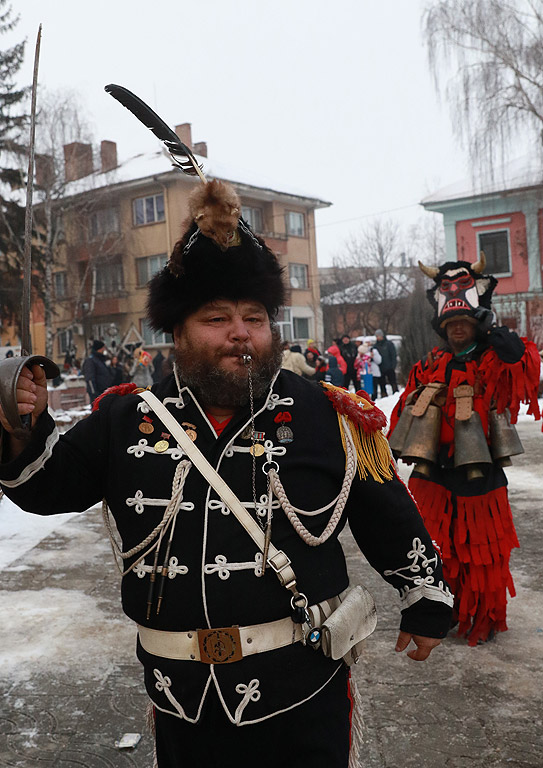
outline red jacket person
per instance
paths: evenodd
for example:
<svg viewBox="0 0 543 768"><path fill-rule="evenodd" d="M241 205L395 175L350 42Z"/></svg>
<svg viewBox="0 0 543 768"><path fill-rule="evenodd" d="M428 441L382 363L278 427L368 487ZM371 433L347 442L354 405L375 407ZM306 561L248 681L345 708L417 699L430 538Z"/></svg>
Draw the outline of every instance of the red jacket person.
<svg viewBox="0 0 543 768"><path fill-rule="evenodd" d="M391 418L390 445L396 455L415 465L409 483L431 536L441 549L445 575L455 595L455 616L459 634L467 636L472 646L506 629L506 594L515 595L509 564L511 548L519 546L507 494L507 482L503 467L511 463L510 456L523 451L514 427L521 402L529 403L528 412L539 418L537 391L539 380L539 361L536 346L504 327L497 327L490 302L497 279L484 273L485 259L482 253L479 263L448 262L437 269L420 266L436 283L427 293L435 309L433 326L446 342L444 346L435 348L411 370L407 385Z"/></svg>

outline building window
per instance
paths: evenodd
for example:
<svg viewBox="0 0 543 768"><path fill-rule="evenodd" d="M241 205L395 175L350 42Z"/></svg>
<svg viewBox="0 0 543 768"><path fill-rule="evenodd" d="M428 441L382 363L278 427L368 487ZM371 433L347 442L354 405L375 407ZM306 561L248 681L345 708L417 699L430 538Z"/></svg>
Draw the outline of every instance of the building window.
<svg viewBox="0 0 543 768"><path fill-rule="evenodd" d="M287 235L301 237L305 237L305 222L303 213L288 211L286 214L286 227Z"/></svg>
<svg viewBox="0 0 543 768"><path fill-rule="evenodd" d="M135 226L139 226L157 222L164 221L165 217L164 206L164 197L161 192L160 194L135 199L133 202L133 221Z"/></svg>
<svg viewBox="0 0 543 768"><path fill-rule="evenodd" d="M509 235L509 230L501 230L484 233L478 233L478 252L484 251L486 262L485 273L496 274L511 274Z"/></svg>
<svg viewBox="0 0 543 768"><path fill-rule="evenodd" d="M112 323L95 323L91 328L91 339L101 339L108 347L111 342L111 339L115 338L111 334L111 329Z"/></svg>
<svg viewBox="0 0 543 768"><path fill-rule="evenodd" d="M281 337L284 341L292 341L293 338L292 327L291 311L290 307L283 307L279 309L276 321L280 331Z"/></svg>
<svg viewBox="0 0 543 768"><path fill-rule="evenodd" d="M119 220L119 210L115 206L98 210L90 214L89 220L90 236L92 240L111 233L117 233L120 231Z"/></svg>
<svg viewBox="0 0 543 768"><path fill-rule="evenodd" d="M259 233L263 233L263 223L262 208L247 206L242 206L242 216L243 218L254 232Z"/></svg>
<svg viewBox="0 0 543 768"><path fill-rule="evenodd" d="M163 346L173 346L174 344L172 335L161 331L154 331L147 320L143 319L140 322L140 330L145 346L152 346L156 345Z"/></svg>
<svg viewBox="0 0 543 768"><path fill-rule="evenodd" d="M309 286L308 275L308 266L304 264L290 263L289 266L289 280L290 284L293 289L302 289L307 290Z"/></svg>
<svg viewBox="0 0 543 768"><path fill-rule="evenodd" d="M294 338L298 340L304 339L306 340L310 337L309 330L309 318L305 318L293 317L293 324Z"/></svg>
<svg viewBox="0 0 543 768"><path fill-rule="evenodd" d="M137 282L138 286L145 286L154 275L160 271L166 264L168 259L166 254L157 255L136 259L137 275Z"/></svg>
<svg viewBox="0 0 543 768"><path fill-rule="evenodd" d="M96 294L101 295L114 294L124 290L124 275L122 262L120 257L111 260L98 262L96 265Z"/></svg>
<svg viewBox="0 0 543 768"><path fill-rule="evenodd" d="M58 343L59 355L65 355L71 348L73 343L72 330L68 329L69 330L62 330L58 331L57 336Z"/></svg>
<svg viewBox="0 0 543 768"><path fill-rule="evenodd" d="M63 271L64 272L57 272L53 274L54 290L55 297L58 299L62 299L66 297L67 293L67 272Z"/></svg>

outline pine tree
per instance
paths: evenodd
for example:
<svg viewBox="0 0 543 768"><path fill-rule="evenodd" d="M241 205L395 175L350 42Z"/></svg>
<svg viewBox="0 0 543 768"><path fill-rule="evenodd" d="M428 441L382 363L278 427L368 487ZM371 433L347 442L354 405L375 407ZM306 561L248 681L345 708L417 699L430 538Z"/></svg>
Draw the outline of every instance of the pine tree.
<svg viewBox="0 0 543 768"><path fill-rule="evenodd" d="M25 109L28 93L28 87L21 88L16 85L15 79L23 61L26 40L4 50L0 49L0 317L4 322L18 320L21 296L21 263L23 250L25 209L24 204L25 162L28 148L24 145L28 123L28 115ZM17 25L18 17L12 17L12 9L7 0L0 0L0 34L10 32Z"/></svg>

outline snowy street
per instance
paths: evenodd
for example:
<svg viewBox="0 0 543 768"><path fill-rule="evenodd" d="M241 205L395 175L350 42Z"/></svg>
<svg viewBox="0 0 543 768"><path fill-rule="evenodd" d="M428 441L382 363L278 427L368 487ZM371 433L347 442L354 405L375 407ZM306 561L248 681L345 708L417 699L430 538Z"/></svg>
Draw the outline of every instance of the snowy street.
<svg viewBox="0 0 543 768"><path fill-rule="evenodd" d="M139 664L135 658L135 630L119 609L119 577L98 507L87 512L44 519L23 513L5 498L0 502L0 560L4 577L0 593L0 692L2 699L0 722L0 765L15 768L57 767L62 768L152 768L152 741L144 726L147 702ZM513 459L514 466L508 469L511 504L522 549L513 551L511 566L518 595L508 603L508 631L485 645L474 648L450 635L423 665L393 652L398 623L397 595L364 562L349 535L342 534L353 582L364 582L375 595L380 621L353 673L362 693L367 738L360 765L366 768L467 768L540 768L543 763L543 735L541 701L543 686L543 532L541 521L543 442L540 423L521 415L518 428L526 453ZM127 731L144 735L136 749L120 751L115 744ZM377 402L389 414L396 398L391 397Z"/></svg>

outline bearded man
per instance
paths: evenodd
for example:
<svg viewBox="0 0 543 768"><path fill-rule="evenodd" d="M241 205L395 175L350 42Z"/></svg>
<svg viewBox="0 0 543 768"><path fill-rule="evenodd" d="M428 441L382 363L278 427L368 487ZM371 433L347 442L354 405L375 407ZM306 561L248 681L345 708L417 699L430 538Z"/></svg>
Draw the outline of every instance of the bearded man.
<svg viewBox="0 0 543 768"><path fill-rule="evenodd" d="M446 343L435 348L411 370L407 385L392 415L389 437L392 450L406 462L415 464L409 483L427 527L442 553L445 575L455 595L455 622L460 636L467 636L470 647L489 640L498 632L507 630L506 616L507 594L515 595L509 564L511 549L519 546L507 493L507 481L503 468L511 463L510 456L524 452L514 427L521 402L529 403L528 412L539 418L537 391L539 379L539 361L535 345L503 326L499 327L491 307L491 297L498 280L486 274L484 253L475 265L464 261L448 262L437 268L420 267L436 284L426 293L435 310L432 326Z"/></svg>
<svg viewBox="0 0 543 768"><path fill-rule="evenodd" d="M344 555L337 537L347 521L369 561L399 592L402 612L396 649L424 661L448 630L453 598L442 576L441 563L409 493L394 473L383 432L384 416L368 401L330 385L320 387L281 368L281 342L274 318L285 300L281 267L276 257L239 216L241 206L234 191L215 180L198 189L191 201L192 221L174 249L168 266L151 281L147 311L153 327L174 335L176 361L174 373L147 392L124 384L105 393L90 416L60 437L46 409L47 396L43 371L38 366L21 374L17 390L20 414L33 414L30 442L16 441L6 420L0 482L7 495L23 508L41 514L83 510L105 498L120 534L123 610L138 626L137 654L144 667L146 687L153 704L158 768L180 768L185 765L268 768L282 761L291 768L346 768L361 742L351 722L348 663L356 659L360 641L375 626L370 599L360 588L345 594L349 582Z"/></svg>

